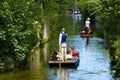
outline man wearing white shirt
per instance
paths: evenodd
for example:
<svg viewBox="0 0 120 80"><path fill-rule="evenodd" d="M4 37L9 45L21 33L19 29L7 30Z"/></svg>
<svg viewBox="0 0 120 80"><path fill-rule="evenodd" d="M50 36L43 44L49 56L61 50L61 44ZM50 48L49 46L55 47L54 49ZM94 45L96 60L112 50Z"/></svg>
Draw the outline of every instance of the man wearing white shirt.
<svg viewBox="0 0 120 80"><path fill-rule="evenodd" d="M60 34L59 35L59 46L61 54L61 60L64 60L66 58L67 48L66 50L67 46L66 42L67 36L66 32L65 34L65 29L63 27L62 30Z"/></svg>
<svg viewBox="0 0 120 80"><path fill-rule="evenodd" d="M88 34L90 30L90 18L86 18L88 19L85 21L85 30L86 34Z"/></svg>

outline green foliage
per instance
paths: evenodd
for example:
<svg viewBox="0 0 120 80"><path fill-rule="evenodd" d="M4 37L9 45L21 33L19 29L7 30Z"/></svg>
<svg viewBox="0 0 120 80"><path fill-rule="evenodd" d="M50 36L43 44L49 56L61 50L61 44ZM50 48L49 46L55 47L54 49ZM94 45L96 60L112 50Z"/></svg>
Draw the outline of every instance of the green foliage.
<svg viewBox="0 0 120 80"><path fill-rule="evenodd" d="M119 73L120 67L120 47L119 43L120 45L120 40L119 36L120 32L120 22L119 24L120 20L119 18L120 16L120 5L118 0L101 0L101 4L100 6L101 8L99 12L100 12L100 14L102 21L102 29L104 36L104 37L107 42L107 45L108 43L109 47L107 47L111 49L112 47L114 51L112 51L111 55L112 55L111 59L114 63L115 62L112 69L116 71L114 72L118 74L116 75L120 75Z"/></svg>
<svg viewBox="0 0 120 80"><path fill-rule="evenodd" d="M114 60L116 63L117 64L113 65L112 70L115 70L114 74L115 73L119 73L120 67L120 44L119 46L120 42L120 37L118 36L117 40L113 41L112 48L115 48L114 54L115 55L111 57L113 62ZM119 76L120 76L120 74L116 74Z"/></svg>
<svg viewBox="0 0 120 80"><path fill-rule="evenodd" d="M101 3L100 0L81 0L78 2L78 6L80 6L80 9L83 14L84 15L89 16L94 15L100 11L101 7L100 8L101 4L100 6Z"/></svg>
<svg viewBox="0 0 120 80"><path fill-rule="evenodd" d="M37 21L40 22L42 14L41 13L41 9L38 4L35 3L34 0L3 0L5 1L0 1L0 50L0 57L1 63L5 63L13 61L21 62L24 61L29 54L31 49L35 46L38 41L37 33L35 27L38 27L34 24L36 20ZM42 34L41 32L40 34Z"/></svg>
<svg viewBox="0 0 120 80"><path fill-rule="evenodd" d="M112 47L114 51L111 52L111 59L114 65L112 65L112 69L117 76L119 77L120 76L119 72L120 74L120 47L119 43L120 45L120 40L119 36L120 32L120 22L119 24L120 20L119 18L120 16L120 7L119 0L102 0L101 3L102 1L101 7L102 5L102 11L101 9L102 14L101 15L101 19L103 20L102 25L103 25L102 29L103 27L103 32L106 40L109 45L110 45L109 48L110 48Z"/></svg>
<svg viewBox="0 0 120 80"><path fill-rule="evenodd" d="M0 70L4 68L4 64L3 61L0 60Z"/></svg>
<svg viewBox="0 0 120 80"><path fill-rule="evenodd" d="M42 28L41 26L45 23L43 22L48 22L51 31L58 30L59 30L58 26L57 26L61 20L63 20L66 21L64 18L61 19L61 15L63 17L63 14L66 18L66 15L65 15L67 11L75 2L75 0L70 0L72 1L66 0L59 0L61 1L55 0L21 0L1 0L0 3L0 50L0 68L2 68L5 64L13 62L17 62L18 65L20 62L24 62L29 55L31 55L30 52L32 49L37 43L38 42L43 42L43 33ZM65 25L66 27L66 24L69 22L65 22ZM61 23L62 25L62 22Z"/></svg>
<svg viewBox="0 0 120 80"><path fill-rule="evenodd" d="M66 9L67 10L72 6L75 4L75 0L70 0L72 1L68 0L60 0L58 1L59 7L59 13L61 14L65 14L66 13Z"/></svg>
<svg viewBox="0 0 120 80"><path fill-rule="evenodd" d="M91 23L91 28L92 30L96 29L93 27L95 23L95 16L99 14L100 14L101 6L100 7L101 3L100 0L80 0L80 2L79 0L77 4L80 8L80 10L82 14L82 18L83 24L82 22L83 26L85 21L89 16L91 20L90 19Z"/></svg>
<svg viewBox="0 0 120 80"><path fill-rule="evenodd" d="M48 22L50 31L50 37L52 37L57 34L59 34L59 32L61 28L61 27L65 27L69 22L66 21L69 21L65 18L67 18L67 14L66 16L68 9L70 9L71 8L74 3L75 5L75 0L41 0L41 1L43 4L44 20ZM53 31L57 33L56 34L52 34Z"/></svg>
<svg viewBox="0 0 120 80"><path fill-rule="evenodd" d="M120 12L120 6L118 0L109 0L111 1L107 0L102 0L101 3L100 7L101 7L100 11L99 11L102 22L102 29L104 36L104 37L108 43L109 44L111 44L111 39L113 41L117 39L117 35L118 37L120 33L119 30L120 32L120 26L119 28L120 24L119 22L120 20L119 19L120 15L119 10Z"/></svg>
<svg viewBox="0 0 120 80"><path fill-rule="evenodd" d="M120 44L119 46L120 42L120 38L118 36L117 40L113 41L113 43L112 47L116 49L115 54L116 57L120 57Z"/></svg>
<svg viewBox="0 0 120 80"><path fill-rule="evenodd" d="M102 32L101 33L105 39L108 45L109 50L110 49L112 49L115 51L110 52L112 56L112 59L111 60L116 63L113 63L116 65L113 65L113 69L116 71L114 72L119 74L119 76L120 76L119 72L120 73L119 69L120 71L120 44L119 46L120 42L120 37L119 39L120 31L120 5L119 0L80 0L79 3L80 8L83 14L84 14L83 16L84 18L88 16L99 16L100 24L101 22L101 27L98 29Z"/></svg>
<svg viewBox="0 0 120 80"><path fill-rule="evenodd" d="M92 19L92 16L99 16L101 20L101 22L100 22L102 26L101 30L102 30L103 33L101 34L104 34L104 37L109 40L111 39L116 39L116 35L119 35L120 34L119 30L120 32L120 26L119 28L120 22L119 24L120 19L119 21L120 13L120 8L119 1L117 0L80 0L80 2L78 3L83 14L84 19L86 19L86 17L90 16ZM111 41L107 41L109 42Z"/></svg>
<svg viewBox="0 0 120 80"><path fill-rule="evenodd" d="M30 50L35 46L37 42L42 42L43 40L43 35L42 28L41 26L45 23L43 22L48 22L51 31L58 30L59 30L58 27L56 27L61 19L60 17L61 16L63 17L64 13L65 15L67 11L75 2L75 0L59 0L61 1L55 0L21 0L1 0L0 3L0 44L1 42L0 47L0 67L7 63L12 62L18 62L16 63L23 62L30 54ZM65 26L66 24L68 22L65 22Z"/></svg>

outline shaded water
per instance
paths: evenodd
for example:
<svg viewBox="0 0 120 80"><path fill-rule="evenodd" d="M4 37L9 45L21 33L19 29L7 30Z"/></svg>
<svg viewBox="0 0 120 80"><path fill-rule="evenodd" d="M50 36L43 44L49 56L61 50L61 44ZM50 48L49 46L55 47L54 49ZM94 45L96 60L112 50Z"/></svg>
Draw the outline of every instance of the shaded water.
<svg viewBox="0 0 120 80"><path fill-rule="evenodd" d="M108 53L104 48L104 41L103 39L94 37L89 39L88 37L88 39L84 38L80 38L80 36L79 35L73 36L72 36L68 38L68 49L70 45L74 45L76 50L79 51L80 55L80 62L78 67L74 69L65 69L65 68L60 70L58 69L49 69L49 76L48 80L113 80L112 75L110 73L110 57Z"/></svg>
<svg viewBox="0 0 120 80"><path fill-rule="evenodd" d="M42 54L40 58L39 68L31 70L14 71L12 72L1 74L0 75L0 80L113 80L112 75L110 73L110 61L109 54L104 48L104 41L103 39L94 37L89 39L83 38L82 38L78 35L74 35L76 36L69 36L67 41L68 43L68 48L72 45L74 45L76 50L80 53L80 62L78 67L76 68L64 68L60 69L56 68L49 68L47 65L47 55L48 57L50 56L46 53L51 53L58 45L56 41L51 43L49 49L50 47L50 52L47 51L49 51L48 47L45 49L44 50L45 54ZM86 42L87 41L89 42Z"/></svg>

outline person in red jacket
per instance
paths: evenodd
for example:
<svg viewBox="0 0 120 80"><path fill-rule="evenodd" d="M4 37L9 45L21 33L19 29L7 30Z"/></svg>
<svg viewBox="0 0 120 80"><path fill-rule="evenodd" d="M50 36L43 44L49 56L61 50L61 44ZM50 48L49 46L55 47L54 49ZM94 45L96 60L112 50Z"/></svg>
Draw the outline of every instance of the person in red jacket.
<svg viewBox="0 0 120 80"><path fill-rule="evenodd" d="M74 46L71 46L70 49L71 53L73 57L78 57L79 56L78 52L74 49Z"/></svg>

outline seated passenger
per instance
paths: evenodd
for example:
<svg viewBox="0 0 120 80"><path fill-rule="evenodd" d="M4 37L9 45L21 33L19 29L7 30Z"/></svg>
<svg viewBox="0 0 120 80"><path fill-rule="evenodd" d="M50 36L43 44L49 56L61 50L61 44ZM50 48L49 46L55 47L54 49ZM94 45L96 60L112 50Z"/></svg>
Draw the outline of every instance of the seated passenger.
<svg viewBox="0 0 120 80"><path fill-rule="evenodd" d="M70 49L71 53L73 57L78 57L79 56L78 52L74 49L74 46L71 46Z"/></svg>
<svg viewBox="0 0 120 80"><path fill-rule="evenodd" d="M58 59L58 51L56 51L58 50L54 51L52 55L52 59L53 61L57 61Z"/></svg>
<svg viewBox="0 0 120 80"><path fill-rule="evenodd" d="M72 60L72 54L71 56L70 50L67 51L66 60Z"/></svg>
<svg viewBox="0 0 120 80"><path fill-rule="evenodd" d="M83 28L81 31L82 36L83 35L85 35L85 30Z"/></svg>

